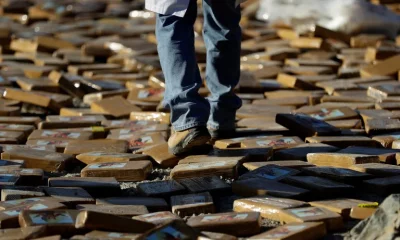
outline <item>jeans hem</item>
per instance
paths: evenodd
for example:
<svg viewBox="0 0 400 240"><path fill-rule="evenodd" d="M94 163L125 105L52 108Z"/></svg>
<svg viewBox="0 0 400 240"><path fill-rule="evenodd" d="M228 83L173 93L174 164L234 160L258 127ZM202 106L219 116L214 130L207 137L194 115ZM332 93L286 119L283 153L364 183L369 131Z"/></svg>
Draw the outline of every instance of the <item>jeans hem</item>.
<svg viewBox="0 0 400 240"><path fill-rule="evenodd" d="M230 131L234 131L236 129L236 125L235 124L231 125L224 124L226 125L224 126L217 125L209 123L208 122L207 127L210 129L215 130Z"/></svg>
<svg viewBox="0 0 400 240"><path fill-rule="evenodd" d="M198 127L202 127L200 126L205 127L206 125L206 123L198 122L191 122L193 123L188 123L184 125L178 126L174 126L173 124L173 128L174 130L179 132L180 131L184 131L191 128Z"/></svg>

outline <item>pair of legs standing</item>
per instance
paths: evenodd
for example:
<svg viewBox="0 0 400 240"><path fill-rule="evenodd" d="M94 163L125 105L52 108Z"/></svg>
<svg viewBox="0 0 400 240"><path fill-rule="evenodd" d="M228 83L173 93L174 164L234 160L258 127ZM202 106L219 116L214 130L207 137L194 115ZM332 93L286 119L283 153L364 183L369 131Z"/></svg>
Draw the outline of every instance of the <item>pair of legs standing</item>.
<svg viewBox="0 0 400 240"><path fill-rule="evenodd" d="M203 13L204 17L203 36L207 52L206 77L206 84L212 95L206 100L197 93L202 85L202 81L196 58L194 43L194 26L197 16L197 7L196 0L191 0L188 10L183 18L172 15L158 15L157 19L156 30L160 60L166 82L166 88L164 100L164 104L168 106L171 111L171 121L174 131L169 142L169 146L173 153L177 154L188 151L194 146L204 144L209 137L206 126L214 131L233 131L235 127L235 118L236 112L241 106L241 101L233 91L239 80L240 74L241 29L239 24L241 16L239 7L236 7L235 0L203 0Z"/></svg>

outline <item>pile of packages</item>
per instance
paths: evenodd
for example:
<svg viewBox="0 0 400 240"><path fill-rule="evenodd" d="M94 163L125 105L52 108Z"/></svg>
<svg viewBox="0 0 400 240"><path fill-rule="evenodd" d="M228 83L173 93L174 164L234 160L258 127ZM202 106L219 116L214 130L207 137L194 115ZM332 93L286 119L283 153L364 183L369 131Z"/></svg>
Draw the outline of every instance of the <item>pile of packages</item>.
<svg viewBox="0 0 400 240"><path fill-rule="evenodd" d="M0 90L2 94L0 101L0 239L116 239L232 240L241 238L258 239L319 239L328 235L344 233L363 220L351 233L352 239L374 239L386 228L385 234L397 235L397 228L389 223L394 216L380 217L390 213L382 208L390 206L397 214L399 195L392 195L380 206L385 197L400 191L400 39L384 32L351 34L319 25L300 31L284 22L269 24L255 19L261 2L250 0L243 4L243 35L240 82L236 90L244 104L237 114L237 138L217 140L212 148L201 155L175 156L168 152L167 140L170 133L169 112L161 105L165 84L157 53L157 42L154 32L155 14L144 10L144 1L95 0L1 0L0 5ZM195 25L196 34L195 47L200 70L204 78L206 50L201 36L202 20L200 15ZM384 4L394 12L400 12L400 1L375 1L374 4ZM386 221L384 227L373 221L375 215ZM205 86L199 90L202 96L208 96L209 90Z"/></svg>

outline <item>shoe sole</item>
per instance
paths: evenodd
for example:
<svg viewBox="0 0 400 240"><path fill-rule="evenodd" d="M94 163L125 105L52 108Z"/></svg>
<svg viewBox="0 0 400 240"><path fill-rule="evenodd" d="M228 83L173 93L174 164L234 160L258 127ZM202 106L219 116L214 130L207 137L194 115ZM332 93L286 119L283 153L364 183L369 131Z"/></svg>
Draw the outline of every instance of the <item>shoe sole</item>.
<svg viewBox="0 0 400 240"><path fill-rule="evenodd" d="M198 136L198 134L196 135L189 136L174 147L170 148L170 152L174 155L179 155L186 154L190 152L196 148L199 147L206 145L210 140L212 136L206 135Z"/></svg>

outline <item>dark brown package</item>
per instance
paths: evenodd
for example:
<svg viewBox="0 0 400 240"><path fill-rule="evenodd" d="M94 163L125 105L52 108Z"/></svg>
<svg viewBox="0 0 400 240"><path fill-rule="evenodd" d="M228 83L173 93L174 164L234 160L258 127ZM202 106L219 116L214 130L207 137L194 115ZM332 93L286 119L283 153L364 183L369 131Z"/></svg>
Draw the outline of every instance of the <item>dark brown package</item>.
<svg viewBox="0 0 400 240"><path fill-rule="evenodd" d="M383 177L398 176L400 173L400 166L393 165L380 163L366 163L364 164L357 164L350 167L350 169L360 172L370 174L379 177Z"/></svg>
<svg viewBox="0 0 400 240"><path fill-rule="evenodd" d="M240 181L241 180L252 178L258 178L270 180L278 181L287 177L290 176L296 175L300 173L300 171L294 169L283 167L282 167L275 165L267 165L256 169L244 174L239 177Z"/></svg>
<svg viewBox="0 0 400 240"><path fill-rule="evenodd" d="M284 179L283 182L287 183L291 185L300 187L305 189L309 189L313 194L320 196L333 196L342 195L350 192L354 190L354 187L350 185L329 180L324 178L312 176L291 176Z"/></svg>
<svg viewBox="0 0 400 240"><path fill-rule="evenodd" d="M50 187L80 187L86 190L91 196L96 197L103 197L108 196L119 195L121 190L120 186L116 179L111 177L104 177L100 178L94 177L52 177L54 178L49 178L48 183Z"/></svg>
<svg viewBox="0 0 400 240"><path fill-rule="evenodd" d="M95 203L95 201L92 197L87 191L82 188L76 187L48 187L44 189L44 190L48 196L52 197L56 199L62 203L68 205L66 206L74 207L78 204L88 204Z"/></svg>
<svg viewBox="0 0 400 240"><path fill-rule="evenodd" d="M264 166L271 165L278 165L276 166L291 168L301 170L301 169L315 166L315 165L299 160L286 160L284 161L278 161L258 162L249 162L243 163L243 166L249 170L250 171L252 171Z"/></svg>
<svg viewBox="0 0 400 240"><path fill-rule="evenodd" d="M389 177L377 178L363 181L363 187L369 191L370 192L380 195L385 196L398 192L398 190L400 186L400 177L398 176L392 176L394 177Z"/></svg>
<svg viewBox="0 0 400 240"><path fill-rule="evenodd" d="M122 232L139 233L143 233L152 229L156 226L151 223L141 221L104 213L89 211L81 211L77 216L75 226L78 229L83 229L100 230Z"/></svg>
<svg viewBox="0 0 400 240"><path fill-rule="evenodd" d="M198 177L190 178L179 179L178 182L187 189L190 193L209 192L212 194L214 193L216 194L223 193L227 192L231 190L231 186L217 176L206 176L202 177Z"/></svg>
<svg viewBox="0 0 400 240"><path fill-rule="evenodd" d="M232 187L232 191L236 194L247 197L269 195L279 197L300 198L307 194L309 191L301 188L295 187L282 183L270 180L255 178L250 179L246 179L233 182Z"/></svg>
<svg viewBox="0 0 400 240"><path fill-rule="evenodd" d="M325 144L317 143L307 143L290 148L281 150L274 153L274 159L279 160L301 160L306 161L307 159L307 154L310 153L322 153L335 152L341 149L339 149L339 148Z"/></svg>
<svg viewBox="0 0 400 240"><path fill-rule="evenodd" d="M171 197L172 195L176 195L185 193L186 191L185 187L173 180L167 180L163 181L155 181L151 182L139 183L137 186L138 191L143 195L147 196L148 197Z"/></svg>
<svg viewBox="0 0 400 240"><path fill-rule="evenodd" d="M332 136L340 134L340 130L330 125L325 122L308 116L303 114L294 114L296 115L288 114L277 114L276 118L276 122L287 128L292 131L297 135L304 137L317 136L325 136L329 135Z"/></svg>
<svg viewBox="0 0 400 240"><path fill-rule="evenodd" d="M192 194L172 196L171 199L172 212L177 215L181 217L190 216L194 214L207 213L214 213L215 209L212 197L207 191L203 193Z"/></svg>
<svg viewBox="0 0 400 240"><path fill-rule="evenodd" d="M3 188L1 191L1 201L8 201L22 199L38 197L42 197L46 195L44 193L42 190L31 188L33 189L26 189L14 188L16 189L10 188Z"/></svg>
<svg viewBox="0 0 400 240"><path fill-rule="evenodd" d="M344 148L350 146L374 147L378 145L376 141L370 138L361 136L340 136L336 137L334 136L332 137L310 137L306 138L306 142L311 143L321 143L331 145L340 148Z"/></svg>
<svg viewBox="0 0 400 240"><path fill-rule="evenodd" d="M162 198L139 197L138 197L110 197L112 198L96 199L96 204L103 205L101 204L114 205L143 205L147 207L150 212L165 211L170 209L169 206L166 201Z"/></svg>
<svg viewBox="0 0 400 240"><path fill-rule="evenodd" d="M302 169L304 170L302 171L307 174L312 176L316 176L329 179L340 182L351 184L355 184L359 183L363 180L369 179L373 177L369 174L363 173L349 169L345 168L323 167L310 167Z"/></svg>

